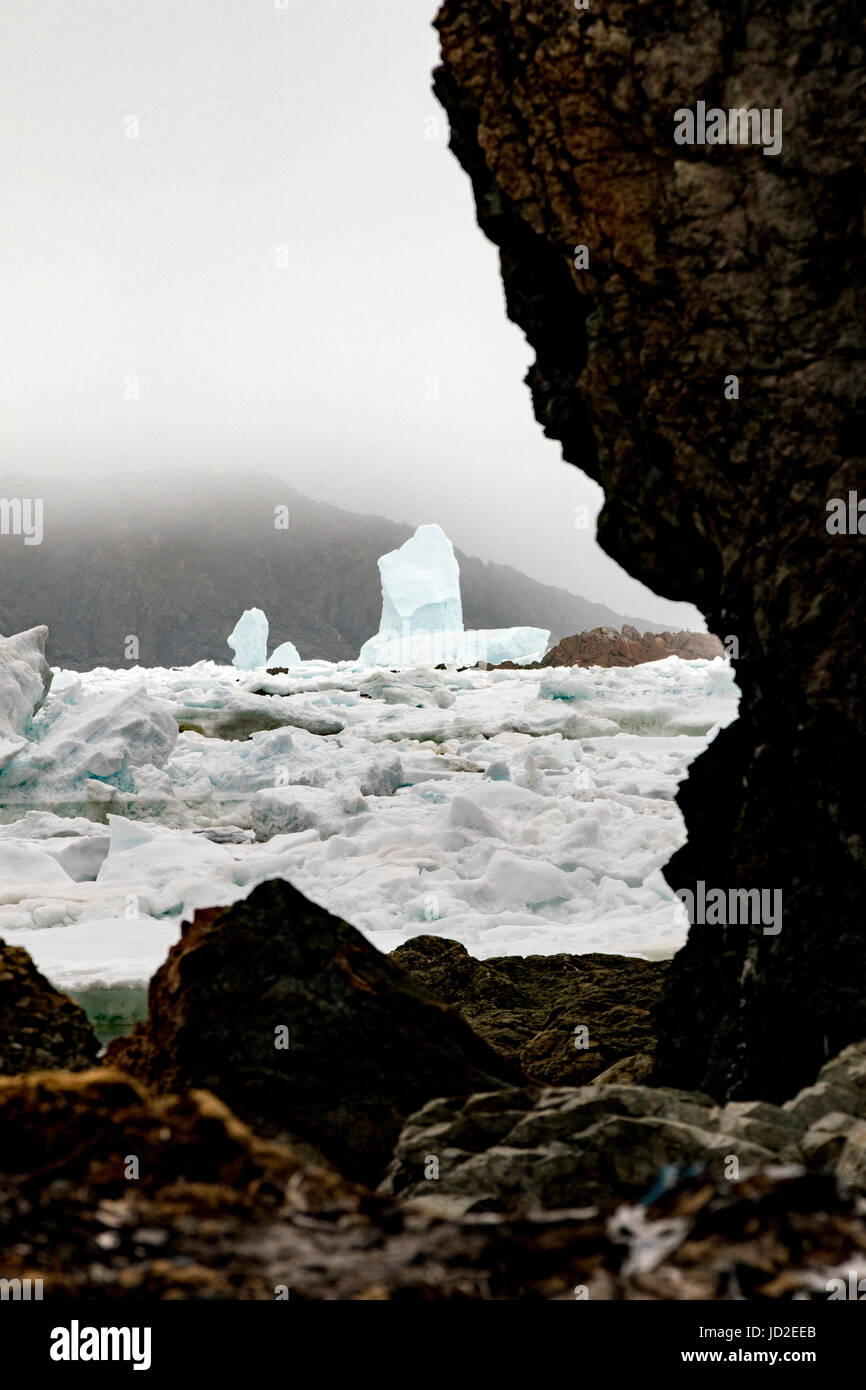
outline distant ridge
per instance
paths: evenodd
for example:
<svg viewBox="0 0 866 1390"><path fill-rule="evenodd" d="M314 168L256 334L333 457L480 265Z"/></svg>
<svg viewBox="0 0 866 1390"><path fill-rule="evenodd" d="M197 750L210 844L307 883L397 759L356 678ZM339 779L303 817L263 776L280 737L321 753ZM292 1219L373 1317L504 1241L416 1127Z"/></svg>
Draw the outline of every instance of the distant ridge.
<svg viewBox="0 0 866 1390"><path fill-rule="evenodd" d="M278 480L263 476L179 475L166 504L166 475L155 476L150 491L146 479L92 475L84 480L3 478L4 495L44 499L44 538L41 545L25 546L20 536L0 536L0 631L7 634L45 622L50 628L48 655L52 664L82 669L136 664L125 656L127 637L138 637L141 666L190 664L200 659L231 660L226 638L244 607L259 606L269 615L271 645L291 639L305 658L345 659L356 656L363 642L378 630L381 609L377 557L405 542L415 526L357 514L305 497ZM551 629L551 644L580 630L629 622L660 632L663 625L626 617L607 607L529 578L510 566L488 563L458 551L466 628L537 626ZM289 506L289 531L274 527L275 507Z"/></svg>

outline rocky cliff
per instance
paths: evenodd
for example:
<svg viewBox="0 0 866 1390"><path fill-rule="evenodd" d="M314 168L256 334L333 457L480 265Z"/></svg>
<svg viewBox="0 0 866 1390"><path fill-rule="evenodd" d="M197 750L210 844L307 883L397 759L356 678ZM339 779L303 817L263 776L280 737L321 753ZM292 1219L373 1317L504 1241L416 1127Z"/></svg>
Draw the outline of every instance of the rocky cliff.
<svg viewBox="0 0 866 1390"><path fill-rule="evenodd" d="M825 1056L866 1033L864 892L864 723L862 633L864 542L856 532L828 531L828 504L863 486L863 65L857 8L850 0L794 0L785 7L678 0L664 6L591 0L583 9L562 0L446 0L437 19L444 60L434 82L451 121L452 149L472 180L480 227L499 248L508 314L523 328L537 355L528 377L538 420L564 453L605 487L600 542L625 568L664 596L699 604L713 633L736 639L742 715L694 766L680 797L690 838L666 870L672 886L761 887L783 893L783 928L694 926L670 973L660 1013L659 1079L725 1096L782 1097L813 1078ZM675 112L709 106L782 112L782 149L770 155L754 144L675 144Z"/></svg>

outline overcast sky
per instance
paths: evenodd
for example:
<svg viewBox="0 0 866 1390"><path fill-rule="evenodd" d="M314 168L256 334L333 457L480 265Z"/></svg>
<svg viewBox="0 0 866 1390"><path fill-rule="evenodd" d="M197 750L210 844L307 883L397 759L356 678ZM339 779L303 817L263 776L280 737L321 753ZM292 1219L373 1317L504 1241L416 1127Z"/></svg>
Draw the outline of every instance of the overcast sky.
<svg viewBox="0 0 866 1390"><path fill-rule="evenodd" d="M179 469L273 473L313 497L406 522L439 521L459 547L640 616L678 625L704 626L690 606L662 601L623 573L574 522L578 504L598 512L601 491L561 457L536 424L523 378L532 357L521 332L506 320L496 252L477 229L469 182L447 148L447 123L429 88L438 53L432 0L285 0L197 0L0 0L0 153L3 206L0 251L0 468L39 474L167 470L165 491Z"/></svg>

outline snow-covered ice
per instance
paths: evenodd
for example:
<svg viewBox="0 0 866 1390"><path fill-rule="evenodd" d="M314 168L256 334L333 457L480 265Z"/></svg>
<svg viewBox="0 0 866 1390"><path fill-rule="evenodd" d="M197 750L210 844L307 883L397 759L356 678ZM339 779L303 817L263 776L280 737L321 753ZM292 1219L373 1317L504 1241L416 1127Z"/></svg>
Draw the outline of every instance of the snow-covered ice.
<svg viewBox="0 0 866 1390"><path fill-rule="evenodd" d="M438 524L422 524L402 546L378 559L382 589L382 609L379 632L362 645L359 659L370 666L391 667L437 666L441 663L463 665L511 660L523 664L541 659L548 648L550 634L547 630L525 627L490 630L464 630L458 563L451 543Z"/></svg>
<svg viewBox="0 0 866 1390"><path fill-rule="evenodd" d="M727 662L670 659L629 669L458 670L372 670L361 662L308 661L279 676L204 662L182 669L55 671L52 688L0 772L0 937L26 947L49 979L80 997L127 997L133 1011L141 1006L145 985L195 907L231 903L271 876L286 876L314 901L349 920L385 951L421 932L459 939L476 955L598 951L668 956L684 941L687 920L660 870L685 837L674 794L691 761L736 713L737 691Z"/></svg>
<svg viewBox="0 0 866 1390"><path fill-rule="evenodd" d="M0 770L24 747L32 718L44 702L51 684L52 675L45 653L45 644L48 634L48 627L41 626L7 637L0 636Z"/></svg>

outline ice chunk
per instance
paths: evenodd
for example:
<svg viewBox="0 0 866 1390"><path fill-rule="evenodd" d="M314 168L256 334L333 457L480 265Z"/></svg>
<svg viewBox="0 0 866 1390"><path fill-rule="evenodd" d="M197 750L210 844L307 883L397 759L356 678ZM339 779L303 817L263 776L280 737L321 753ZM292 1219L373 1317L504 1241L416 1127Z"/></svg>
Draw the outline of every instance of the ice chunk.
<svg viewBox="0 0 866 1390"><path fill-rule="evenodd" d="M382 611L379 636L389 633L400 635L406 632L462 631L463 622L458 563L451 543L438 524L419 525L413 536L397 549L381 557L378 562L382 583Z"/></svg>
<svg viewBox="0 0 866 1390"><path fill-rule="evenodd" d="M65 801L83 795L90 779L103 779L88 790L88 800L102 792L108 799L115 788L134 792L136 768L166 765L178 739L178 727L167 702L148 694L143 682L130 688L116 687L89 699L50 700L34 731L35 736L0 774L0 795L4 800L25 801L33 799L48 803Z"/></svg>
<svg viewBox="0 0 866 1390"><path fill-rule="evenodd" d="M294 644L288 641L277 646L266 663L269 668L288 668L300 666L301 662L300 654Z"/></svg>
<svg viewBox="0 0 866 1390"><path fill-rule="evenodd" d="M309 786L295 786L266 789L256 792L251 801L251 820L258 841L270 840L274 835L291 834L314 828L323 840L344 831L348 817L368 809L368 804L356 784L348 783L332 790Z"/></svg>
<svg viewBox="0 0 866 1390"><path fill-rule="evenodd" d="M47 627L42 625L8 637L0 637L0 769L7 764L26 744L26 736L33 716L43 704L51 685L52 673L45 655L45 642L48 635Z"/></svg>
<svg viewBox="0 0 866 1390"><path fill-rule="evenodd" d="M63 885L69 887L72 881L67 871L44 849L21 840L5 839L0 844L0 901L7 903L44 893L48 887Z"/></svg>
<svg viewBox="0 0 866 1390"><path fill-rule="evenodd" d="M231 664L241 669L257 669L267 666L267 645L269 628L268 619L259 607L245 610L227 639L227 643L235 653Z"/></svg>

